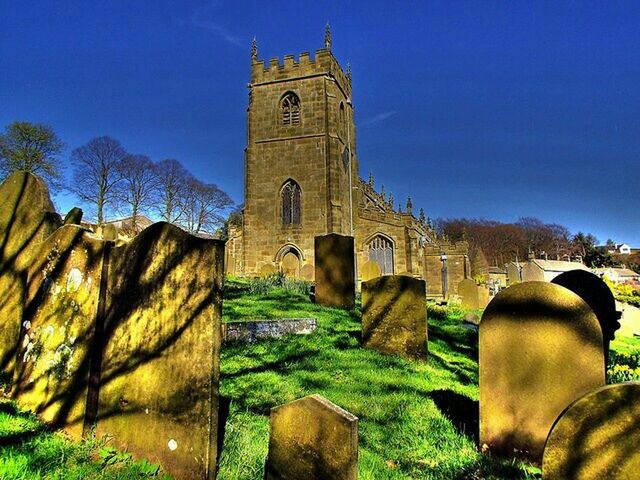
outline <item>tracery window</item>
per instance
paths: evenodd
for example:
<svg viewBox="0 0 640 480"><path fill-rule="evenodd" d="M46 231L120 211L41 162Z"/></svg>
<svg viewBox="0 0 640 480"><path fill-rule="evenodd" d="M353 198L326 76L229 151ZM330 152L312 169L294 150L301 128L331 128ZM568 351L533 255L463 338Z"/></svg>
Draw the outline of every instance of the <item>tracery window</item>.
<svg viewBox="0 0 640 480"><path fill-rule="evenodd" d="M281 192L282 214L282 223L284 226L291 225L299 225L301 222L301 190L299 185L295 181L290 179L283 186Z"/></svg>
<svg viewBox="0 0 640 480"><path fill-rule="evenodd" d="M281 99L281 103L282 119L283 125L298 125L300 122L300 102L299 98L295 93L291 92L287 92Z"/></svg>
<svg viewBox="0 0 640 480"><path fill-rule="evenodd" d="M384 275L393 275L394 271L393 260L393 245L390 239L381 235L376 235L369 243L367 247L369 259L375 261L380 266L381 274Z"/></svg>

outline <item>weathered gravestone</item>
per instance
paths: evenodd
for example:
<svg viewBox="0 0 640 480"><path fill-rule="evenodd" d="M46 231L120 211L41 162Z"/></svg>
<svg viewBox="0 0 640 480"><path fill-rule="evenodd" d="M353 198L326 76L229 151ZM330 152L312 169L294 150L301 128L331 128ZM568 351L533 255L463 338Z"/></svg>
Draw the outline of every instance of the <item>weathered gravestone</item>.
<svg viewBox="0 0 640 480"><path fill-rule="evenodd" d="M319 395L312 395L271 409L269 448L265 471L265 480L356 480L358 471L358 418Z"/></svg>
<svg viewBox="0 0 640 480"><path fill-rule="evenodd" d="M62 223L50 199L47 187L37 176L24 172L16 172L9 176L0 186L0 371L9 376L13 375L25 299L28 268L41 243Z"/></svg>
<svg viewBox="0 0 640 480"><path fill-rule="evenodd" d="M368 260L367 262L363 263L359 270L359 274L362 282L367 281L381 276L381 269L379 265L376 261L372 260Z"/></svg>
<svg viewBox="0 0 640 480"><path fill-rule="evenodd" d="M264 264L259 270L259 274L257 274L261 277L265 277L273 274L277 272L278 271L276 267L274 265L270 264Z"/></svg>
<svg viewBox="0 0 640 480"><path fill-rule="evenodd" d="M462 308L469 309L476 309L480 308L479 288L476 283L473 279L465 279L458 283L458 296L461 297L461 304Z"/></svg>
<svg viewBox="0 0 640 480"><path fill-rule="evenodd" d="M611 290L602 279L590 272L582 270L572 270L561 274L554 278L551 282L565 287L577 294L589 305L597 317L603 333L603 346L605 365L608 358L609 348L610 341L615 338L615 331L620 328L619 320L622 313L616 310L615 299Z"/></svg>
<svg viewBox="0 0 640 480"><path fill-rule="evenodd" d="M605 383L604 365L602 355L602 334L594 313L578 295L561 286L544 282L526 282L512 286L498 294L483 313L479 329L480 431L480 443L487 446L491 452L507 454L519 453L537 462L541 459L545 439L556 418L575 399Z"/></svg>
<svg viewBox="0 0 640 480"><path fill-rule="evenodd" d="M65 225L56 231L42 244L29 269L24 320L18 363L14 380L14 396L21 406L38 413L43 420L64 429L75 438L81 438L84 423L90 367L96 320L99 314L99 303L105 243L100 240L93 238L89 232L76 225Z"/></svg>
<svg viewBox="0 0 640 480"><path fill-rule="evenodd" d="M118 228L112 223L102 224L102 239L109 241L114 241L114 242L118 240Z"/></svg>
<svg viewBox="0 0 640 480"><path fill-rule="evenodd" d="M329 234L322 236L316 236L314 240L315 262L315 302L321 305L334 307L351 308L355 305L355 275L354 252L354 238L337 234Z"/></svg>
<svg viewBox="0 0 640 480"><path fill-rule="evenodd" d="M558 418L546 442L543 461L543 479L548 480L591 480L595 479L622 480L636 479L640 477L640 382L609 385L593 391L576 401Z"/></svg>
<svg viewBox="0 0 640 480"><path fill-rule="evenodd" d="M73 207L67 214L64 219L63 223L66 225L74 224L77 225L81 225L83 215L83 210L77 207Z"/></svg>
<svg viewBox="0 0 640 480"><path fill-rule="evenodd" d="M224 244L220 241L203 239L188 234L176 227L166 223L155 223L127 244L112 250L109 271L106 319L101 336L105 341L101 365L97 433L112 436L116 445L142 457L153 458L175 479L214 478L217 452L218 398Z"/></svg>
<svg viewBox="0 0 640 480"><path fill-rule="evenodd" d="M314 277L315 269L314 265L310 264L305 264L302 268L300 274L303 279L309 281L313 281Z"/></svg>
<svg viewBox="0 0 640 480"><path fill-rule="evenodd" d="M362 341L364 346L386 354L394 354L411 359L426 359L428 355L427 338L426 288L425 281L406 276L383 276L362 283Z"/></svg>

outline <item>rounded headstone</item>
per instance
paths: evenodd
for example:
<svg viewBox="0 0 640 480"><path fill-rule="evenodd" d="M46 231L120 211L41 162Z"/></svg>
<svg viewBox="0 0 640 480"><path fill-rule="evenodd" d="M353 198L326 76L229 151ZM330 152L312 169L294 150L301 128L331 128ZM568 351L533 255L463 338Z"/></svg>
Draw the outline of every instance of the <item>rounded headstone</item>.
<svg viewBox="0 0 640 480"><path fill-rule="evenodd" d="M514 451L535 461L541 460L545 440L556 418L571 402L588 392L605 384L605 375L602 348L602 333L594 313L578 295L561 286L545 282L526 282L512 286L498 294L488 306L481 319L479 331L480 429L480 443L492 452L512 455Z"/></svg>
<svg viewBox="0 0 640 480"><path fill-rule="evenodd" d="M285 254L281 262L281 269L284 274L288 277L295 278L299 278L300 274L300 261L297 255L291 252Z"/></svg>
<svg viewBox="0 0 640 480"><path fill-rule="evenodd" d="M300 274L302 278L309 281L313 281L315 268L313 264L305 264L301 269Z"/></svg>
<svg viewBox="0 0 640 480"><path fill-rule="evenodd" d="M275 266L271 264L266 264L259 268L259 276L261 277L265 277L272 274L276 272L277 270Z"/></svg>
<svg viewBox="0 0 640 480"><path fill-rule="evenodd" d="M117 227L113 224L111 223L107 223L109 224L104 224L102 227L102 236L103 240L112 241L116 241L118 238L118 231Z"/></svg>
<svg viewBox="0 0 640 480"><path fill-rule="evenodd" d="M373 260L369 260L363 264L360 268L360 277L363 282L381 276L381 270L379 264Z"/></svg>
<svg viewBox="0 0 640 480"><path fill-rule="evenodd" d="M479 309L479 288L474 280L467 278L459 282L457 290L458 294L461 299L461 304L463 308L470 309Z"/></svg>
<svg viewBox="0 0 640 480"><path fill-rule="evenodd" d="M559 417L550 433L545 446L543 462L543 479L548 480L590 480L594 479L625 480L640 478L640 382L609 385L592 391L575 402Z"/></svg>
<svg viewBox="0 0 640 480"><path fill-rule="evenodd" d="M615 299L611 290L601 278L590 272L582 270L572 270L559 275L552 280L552 283L564 286L578 295L589 305L594 312L600 324L603 333L605 360L608 356L609 342L614 339L615 333L620 327L619 321L621 313L616 310Z"/></svg>
<svg viewBox="0 0 640 480"><path fill-rule="evenodd" d="M80 225L82 220L83 214L83 210L78 207L73 207L67 214L64 219L64 224L66 225L73 224Z"/></svg>

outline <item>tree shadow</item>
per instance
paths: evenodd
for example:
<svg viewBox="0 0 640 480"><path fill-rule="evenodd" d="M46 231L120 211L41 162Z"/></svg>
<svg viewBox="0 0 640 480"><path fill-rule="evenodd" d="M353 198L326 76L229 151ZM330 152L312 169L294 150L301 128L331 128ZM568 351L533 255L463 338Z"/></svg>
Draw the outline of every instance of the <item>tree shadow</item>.
<svg viewBox="0 0 640 480"><path fill-rule="evenodd" d="M449 418L456 431L461 435L467 436L477 447L479 439L479 402L457 393L451 390L436 390L429 393L429 396L444 415Z"/></svg>

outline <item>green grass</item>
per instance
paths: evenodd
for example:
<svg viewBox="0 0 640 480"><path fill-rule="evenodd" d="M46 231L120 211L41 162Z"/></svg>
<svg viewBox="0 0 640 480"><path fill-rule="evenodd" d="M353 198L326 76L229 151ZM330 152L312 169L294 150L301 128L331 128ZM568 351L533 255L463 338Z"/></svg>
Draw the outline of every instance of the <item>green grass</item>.
<svg viewBox="0 0 640 480"><path fill-rule="evenodd" d="M159 466L150 464L145 460L134 462L129 454L119 453L108 447L105 441L93 440L75 443L66 438L63 433L50 431L31 414L18 410L14 403L6 399L0 398L0 479L5 480L98 480L136 480L156 478L168 478L159 471Z"/></svg>
<svg viewBox="0 0 640 480"><path fill-rule="evenodd" d="M407 361L397 357L382 355L359 346L360 312L320 307L310 302L306 295L275 287L264 295L250 295L248 282L233 281L227 284L223 315L225 320L298 317L312 316L318 318L318 329L314 334L261 341L251 345L241 344L226 346L222 353L221 394L232 400L218 479L223 480L262 480L269 435L268 415L271 407L314 393L320 394L359 417L359 479L374 479L537 478L536 469L518 461L496 459L480 455L469 435L461 432L463 426L444 415L436 403L445 397L456 398L473 409L478 398L477 340L475 333L462 327L459 319L465 312L452 309L453 315L438 315L439 319L429 320L429 362Z"/></svg>

